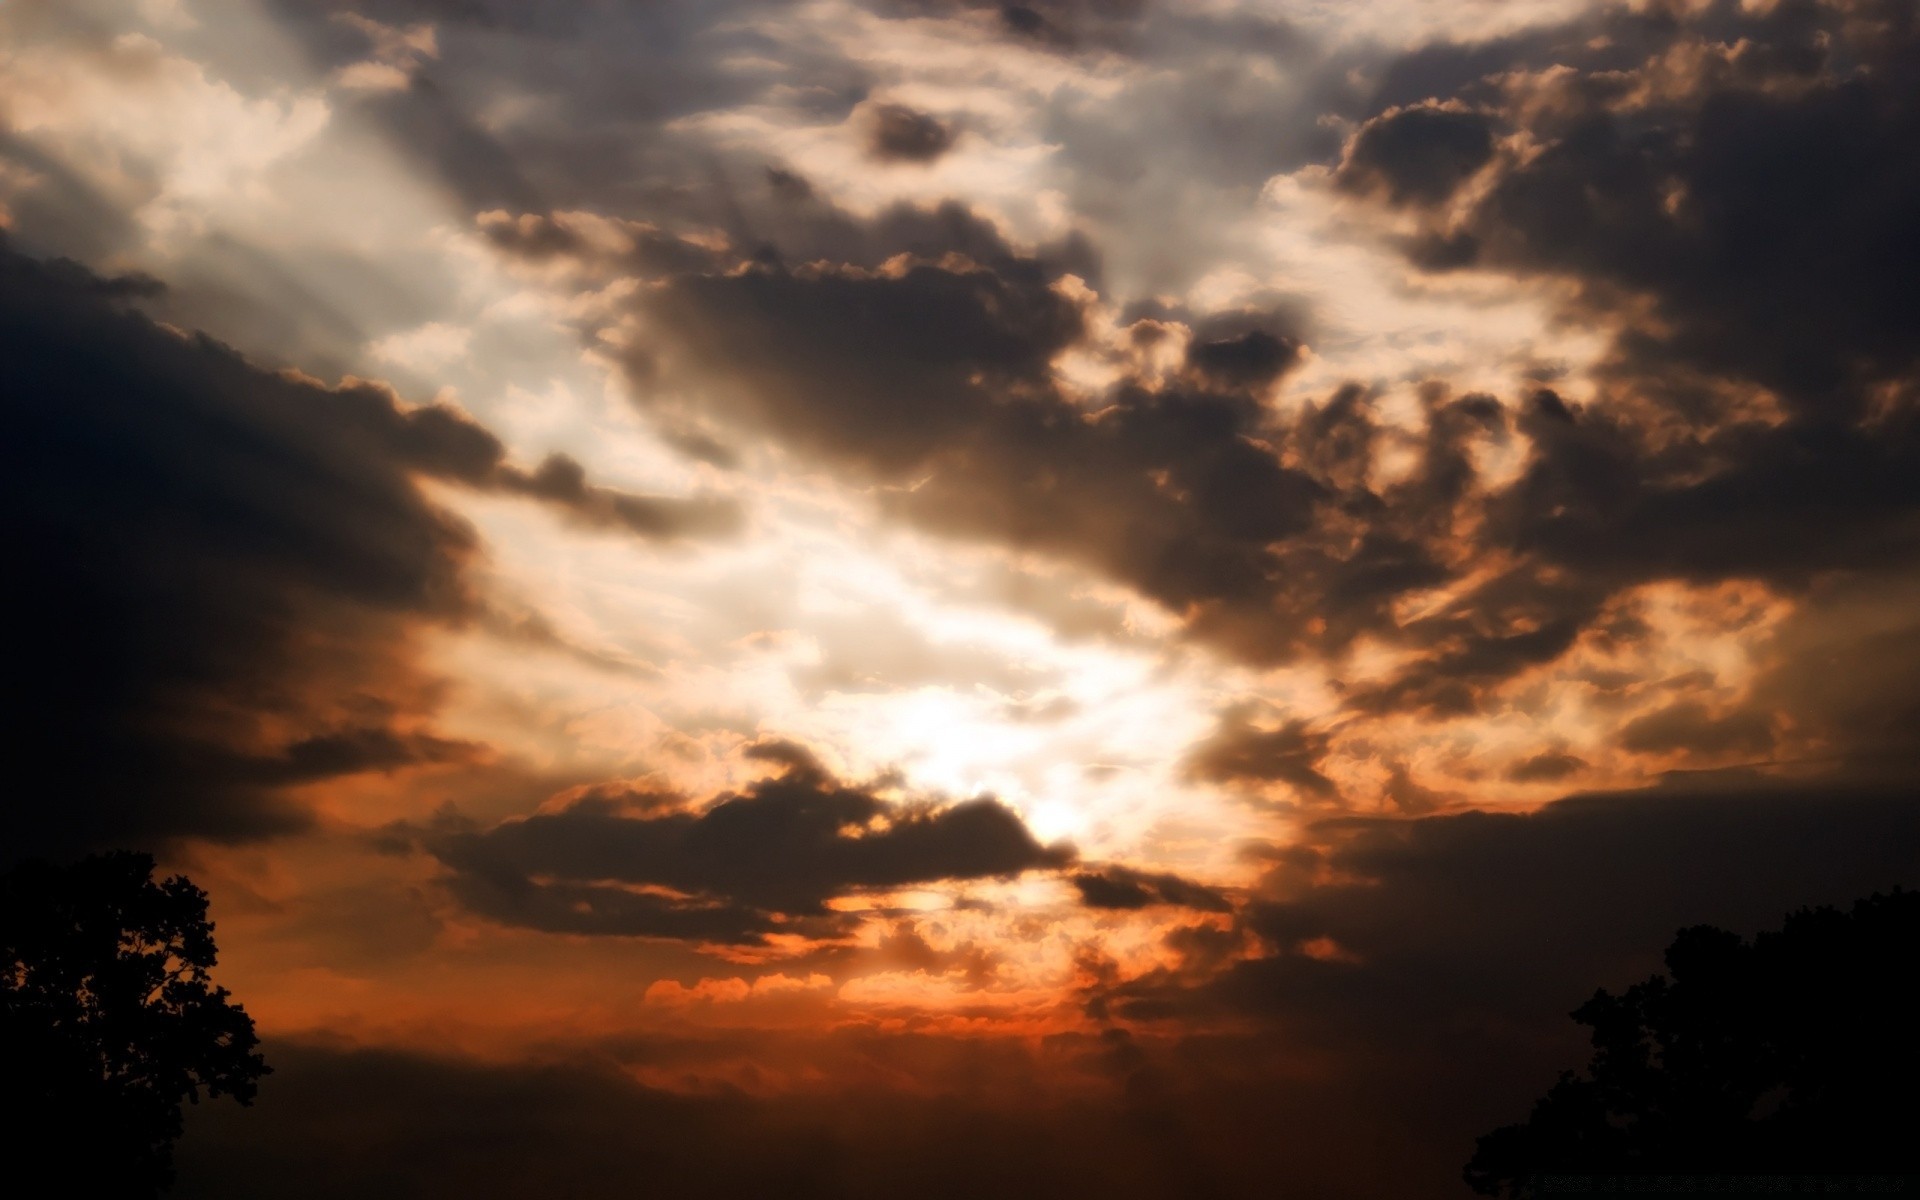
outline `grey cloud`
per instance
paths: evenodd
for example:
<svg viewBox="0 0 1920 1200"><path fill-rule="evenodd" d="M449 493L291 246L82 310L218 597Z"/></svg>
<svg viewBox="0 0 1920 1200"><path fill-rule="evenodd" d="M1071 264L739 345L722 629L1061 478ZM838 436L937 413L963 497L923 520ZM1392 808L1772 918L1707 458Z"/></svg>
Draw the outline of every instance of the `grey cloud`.
<svg viewBox="0 0 1920 1200"><path fill-rule="evenodd" d="M467 115L471 109L426 70L413 74L404 89L374 91L355 101L356 108L435 169L435 173L469 212L501 207L528 210L542 207L544 190L520 168L520 157L496 135Z"/></svg>
<svg viewBox="0 0 1920 1200"><path fill-rule="evenodd" d="M1337 794L1336 784L1319 769L1332 743L1330 737L1301 720L1286 721L1270 729L1254 724L1245 710L1237 709L1226 712L1214 733L1190 750L1185 769L1194 778L1215 783L1252 783L1283 782L1309 797L1324 798Z"/></svg>
<svg viewBox="0 0 1920 1200"><path fill-rule="evenodd" d="M847 932L852 922L829 911L826 901L847 894L948 880L1014 876L1028 870L1059 868L1072 860L1071 847L1040 845L1011 810L985 795L943 807L885 800L871 788L843 784L797 746L773 745L758 752L783 768L778 775L694 809L631 811L600 795L581 796L566 807L483 829L458 826L421 831L421 844L451 869L455 894L488 917L544 929L723 942L756 942L772 931L821 935Z"/></svg>
<svg viewBox="0 0 1920 1200"><path fill-rule="evenodd" d="M1635 381L1685 368L1773 389L1801 417L1858 415L1868 387L1910 374L1919 355L1908 335L1920 306L1904 265L1920 255L1906 212L1920 192L1913 150L1920 138L1914 46L1920 41L1911 4L1860 0L1831 6L1785 4L1749 11L1728 3L1654 22L1625 13L1611 20L1589 50L1562 46L1551 60L1524 42L1480 66L1539 69L1553 63L1571 69L1514 88L1513 119L1538 149L1494 169L1491 187L1442 238L1453 261L1526 274L1567 276L1582 284L1581 309L1620 325L1616 369ZM1386 170L1411 171L1439 149L1431 137L1378 148ZM1676 76L1681 54L1694 55L1687 73ZM1653 303L1650 311L1629 310L1636 299Z"/></svg>
<svg viewBox="0 0 1920 1200"><path fill-rule="evenodd" d="M777 99L822 120L841 120L866 97L870 84L865 67L811 40L783 42L764 18L781 16L783 6L770 0L619 5L573 0L531 6L490 0L372 0L318 5L276 0L275 15L321 69L331 70L368 57L369 38L337 17L348 11L397 28L432 24L438 56L413 66L407 89L363 95L350 109L394 140L412 161L423 164L469 212L508 205L518 211L598 207L711 226L717 214L745 242L751 235L724 215L733 201L728 178L758 167L679 122L686 117ZM742 57L780 65L774 72L738 70ZM500 102L507 97L527 102L510 110Z"/></svg>
<svg viewBox="0 0 1920 1200"><path fill-rule="evenodd" d="M1125 383L1088 408L1061 397L1049 377L1049 360L1081 337L1080 311L1049 286L1044 263L1014 258L995 268L946 260L877 273L850 267L771 268L677 277L647 300L649 317L665 334L659 351L720 381L702 415L772 434L787 446L891 487L880 499L907 519L944 533L1044 551L1108 574L1184 616L1200 636L1259 659L1296 655L1317 637L1335 645L1386 622L1394 596L1452 576L1430 545L1450 530L1453 510L1471 497L1470 444L1503 433L1498 406L1483 398L1432 398L1429 435L1415 472L1378 496L1364 485L1376 441L1363 393L1352 389L1310 409L1293 428L1278 422L1252 391L1295 357L1287 339L1259 329L1198 344L1192 381L1160 390ZM1302 466L1283 465L1280 445L1293 447Z"/></svg>
<svg viewBox="0 0 1920 1200"><path fill-rule="evenodd" d="M1579 757L1564 752L1544 751L1519 761L1506 772L1506 778L1515 782L1557 782L1578 774L1587 769L1588 764Z"/></svg>
<svg viewBox="0 0 1920 1200"><path fill-rule="evenodd" d="M1373 417L1367 390L1350 386L1284 420L1264 400L1266 389L1299 359L1300 341L1275 314L1229 314L1203 322L1185 351L1188 369L1162 386L1125 380L1089 403L1062 394L1050 364L1086 336L1080 305L1055 284L1065 264L1017 254L962 207L888 210L847 244L893 246L924 233L933 241L881 268L817 261L796 269L761 261L670 274L638 299L654 336L627 358L643 407L669 430L695 427L726 439L756 434L877 488L879 503L904 519L941 533L1050 554L1128 585L1182 618L1196 637L1256 661L1273 662L1348 644L1361 633L1393 631L1398 597L1454 579L1464 553L1452 544L1458 524L1480 500L1474 446L1508 436L1505 412L1491 397L1423 391L1426 429L1414 437L1415 469L1375 492L1372 466L1390 442ZM1493 628L1453 671L1496 680L1541 658ZM664 373L702 380L697 410L652 384ZM1492 585L1461 606L1500 598ZM1160 321L1136 328L1167 335Z"/></svg>
<svg viewBox="0 0 1920 1200"><path fill-rule="evenodd" d="M1003 36L1066 53L1084 49L1125 49L1134 46L1144 18L1150 7L1150 0L1031 0L1027 3L1006 3L1001 0L877 0L875 8L883 14L902 17L987 19Z"/></svg>
<svg viewBox="0 0 1920 1200"><path fill-rule="evenodd" d="M1228 912L1232 905L1222 892L1171 873L1142 871L1110 864L1097 870L1075 874L1069 878L1085 906L1092 909L1135 910L1156 906L1176 906L1204 912Z"/></svg>
<svg viewBox="0 0 1920 1200"><path fill-rule="evenodd" d="M1467 177L1494 157L1493 125L1483 114L1428 105L1393 110L1364 124L1350 144L1335 179L1343 186L1354 191L1380 190L1390 202L1434 204L1447 199Z"/></svg>
<svg viewBox="0 0 1920 1200"><path fill-rule="evenodd" d="M1763 757L1773 746L1774 735L1769 723L1760 715L1749 711L1738 711L1717 717L1698 701L1686 700L1633 719L1620 731L1619 744L1627 750L1656 753L1681 749L1717 756L1731 752Z"/></svg>
<svg viewBox="0 0 1920 1200"><path fill-rule="evenodd" d="M1189 366L1228 385L1257 386L1273 382L1297 362L1301 348L1299 340L1256 329L1234 335L1208 338L1196 337L1189 345L1186 355Z"/></svg>
<svg viewBox="0 0 1920 1200"><path fill-rule="evenodd" d="M501 464L493 474L494 486L551 502L582 524L623 529L648 538L663 539L731 534L742 526L741 512L734 501L714 497L687 499L633 494L587 482L586 469L568 455L549 454L532 473Z"/></svg>
<svg viewBox="0 0 1920 1200"><path fill-rule="evenodd" d="M1558 657L1597 622L1609 597L1647 581L1757 579L1804 600L1842 573L1894 584L1914 562L1920 429L1916 412L1916 244L1900 214L1920 202L1917 19L1909 3L1603 10L1561 26L1471 46L1437 45L1407 56L1384 73L1376 115L1353 139L1338 178L1350 188L1402 206L1427 225L1408 249L1415 264L1435 273L1467 267L1566 283L1566 316L1611 333L1595 403L1577 404L1541 389L1518 407L1529 459L1513 484L1486 498L1481 546L1516 556L1518 564L1456 605L1402 631L1439 648L1398 678L1350 697L1364 711L1413 707L1438 715L1473 711L1489 684ZM1775 688L1767 704L1712 719L1686 705L1643 717L1622 734L1628 749L1764 755L1778 715L1805 705ZM1461 205L1450 201L1457 185L1471 172L1484 172ZM1488 141L1494 129L1520 135L1511 147Z"/></svg>

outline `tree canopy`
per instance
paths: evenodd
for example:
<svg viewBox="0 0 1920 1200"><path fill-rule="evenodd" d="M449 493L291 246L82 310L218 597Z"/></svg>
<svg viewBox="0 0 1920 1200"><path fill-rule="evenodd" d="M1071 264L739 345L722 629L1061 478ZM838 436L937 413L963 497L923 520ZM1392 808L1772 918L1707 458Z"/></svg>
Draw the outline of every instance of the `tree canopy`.
<svg viewBox="0 0 1920 1200"><path fill-rule="evenodd" d="M117 851L63 866L36 861L21 864L0 879L0 1050L15 1107L1 1122L12 1166L32 1177L72 1180L79 1195L151 1196L172 1182L172 1147L182 1131L182 1103L226 1095L249 1104L266 1067L250 1016L208 977L217 959L206 894L182 876L154 880L154 861L144 854Z"/></svg>
<svg viewBox="0 0 1920 1200"><path fill-rule="evenodd" d="M1571 1015L1590 1030L1594 1055L1584 1074L1563 1073L1524 1122L1481 1136L1464 1178L1481 1195L1529 1197L1535 1175L1725 1172L1895 1172L1909 1169L1920 1155L1920 1021L1920 893L1898 891L1857 901L1849 912L1826 907L1791 913L1780 930L1761 933L1751 941L1709 925L1682 930L1665 953L1666 971L1614 995L1602 989Z"/></svg>

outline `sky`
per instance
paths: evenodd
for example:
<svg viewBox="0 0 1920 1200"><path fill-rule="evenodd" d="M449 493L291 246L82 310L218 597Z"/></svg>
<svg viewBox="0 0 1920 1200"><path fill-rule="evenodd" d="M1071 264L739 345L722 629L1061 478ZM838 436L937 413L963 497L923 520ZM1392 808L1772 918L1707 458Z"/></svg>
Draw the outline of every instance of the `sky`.
<svg viewBox="0 0 1920 1200"><path fill-rule="evenodd" d="M1920 881L1920 14L1912 0L1381 0L1033 0L5 0L0 11L0 437L13 782L0 830L8 856L145 848L210 891L225 984L256 1019L275 1070L254 1106L193 1112L176 1196L406 1196L1458 1196L1471 1145L1584 1057L1570 1008L1648 974L1680 926L1769 927L1786 911Z"/></svg>

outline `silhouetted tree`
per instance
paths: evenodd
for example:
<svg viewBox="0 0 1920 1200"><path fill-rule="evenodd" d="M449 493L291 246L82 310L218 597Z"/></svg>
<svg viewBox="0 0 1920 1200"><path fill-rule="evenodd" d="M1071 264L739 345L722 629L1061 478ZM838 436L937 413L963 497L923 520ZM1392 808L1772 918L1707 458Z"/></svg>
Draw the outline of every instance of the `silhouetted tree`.
<svg viewBox="0 0 1920 1200"><path fill-rule="evenodd" d="M1592 1030L1593 1057L1584 1076L1566 1072L1537 1104L1527 1122L1484 1135L1463 1174L1480 1195L1532 1196L1530 1177L1544 1173L1853 1172L1906 1170L1920 1154L1920 893L1898 891L1858 901L1849 913L1825 907L1789 914L1781 931L1760 933L1752 942L1708 925L1682 930L1665 954L1667 974L1633 985L1618 997L1602 990L1571 1015Z"/></svg>
<svg viewBox="0 0 1920 1200"><path fill-rule="evenodd" d="M217 958L205 893L181 876L155 881L151 857L119 851L64 866L29 861L0 878L0 1058L11 1115L0 1118L7 1168L17 1176L62 1181L47 1193L110 1197L152 1196L172 1182L171 1150L182 1129L182 1102L225 1094L249 1104L265 1072L251 1018L207 977Z"/></svg>

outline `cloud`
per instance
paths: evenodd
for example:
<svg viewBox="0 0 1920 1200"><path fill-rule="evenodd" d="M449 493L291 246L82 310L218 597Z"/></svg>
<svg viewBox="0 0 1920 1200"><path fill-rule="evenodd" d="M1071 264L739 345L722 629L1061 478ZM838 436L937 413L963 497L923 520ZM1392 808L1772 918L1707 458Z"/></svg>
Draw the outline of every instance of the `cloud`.
<svg viewBox="0 0 1920 1200"><path fill-rule="evenodd" d="M872 788L842 784L801 747L782 743L759 746L757 756L780 765L779 774L697 808L665 807L651 794L637 810L629 796L596 791L561 807L483 829L458 825L420 831L419 842L452 871L451 886L462 902L496 920L551 930L723 942L756 943L775 931L815 936L847 932L853 922L831 911L827 901L859 892L900 888L949 880L1002 878L1070 863L1071 847L1040 845L1013 811L988 795L948 805L886 800Z"/></svg>
<svg viewBox="0 0 1920 1200"><path fill-rule="evenodd" d="M867 128L867 152L874 160L886 163L928 163L938 159L952 147L956 136L952 128L935 117L902 104L873 104L865 117Z"/></svg>
<svg viewBox="0 0 1920 1200"><path fill-rule="evenodd" d="M488 227L528 234L527 256L568 255L583 279L643 281L605 320L637 316L643 336L627 336L623 361L643 409L667 430L695 430L719 444L762 438L871 490L883 511L934 532L1054 557L1128 586L1174 615L1194 638L1258 665L1340 655L1365 635L1415 650L1401 675L1353 689L1349 703L1364 712L1410 709L1447 717L1476 710L1486 693L1564 653L1612 593L1612 585L1530 559L1520 542L1538 507L1482 481L1478 456L1510 441L1515 423L1496 397L1422 386L1415 425L1383 423L1372 391L1356 384L1281 410L1271 391L1303 357L1302 339L1281 314L1240 312L1183 322L1161 313L1111 331L1092 324L1096 298L1045 250L1023 255L964 207L893 208L864 223L804 195L792 202L815 210L798 244L851 259L809 257L805 267L715 252L707 263L639 264L626 244L544 236L550 218L489 216ZM1065 387L1056 364L1074 353L1114 363L1119 378L1087 396ZM1475 583L1408 617L1403 600L1469 578ZM1523 430L1545 440L1537 413Z"/></svg>
<svg viewBox="0 0 1920 1200"><path fill-rule="evenodd" d="M1352 131L1331 178L1363 218L1391 207L1412 263L1432 276L1468 267L1553 282L1571 317L1614 339L1596 377L1506 398L1425 382L1407 399L1361 383L1273 403L1306 353L1309 326L1294 311L1203 316L1136 305L1115 321L1089 270L1117 248L1022 247L965 205L897 206L857 218L787 169L773 173L728 245L630 229L626 249L553 233L586 218L531 214L497 219L527 233L526 254L567 255L588 289L630 279L629 301L587 334L620 328L626 369L647 413L684 444L733 448L761 440L832 472L898 518L929 530L1087 568L1159 604L1196 640L1253 665L1340 660L1363 641L1386 647L1396 666L1343 689L1348 712L1442 721L1500 710L1518 687L1593 639L1619 598L1651 583L1753 579L1794 596L1831 571L1875 572L1914 559L1920 426L1905 339L1911 296L1866 267L1906 235L1883 221L1906 197L1911 63L1889 47L1913 36L1909 21L1862 40L1878 9L1735 11L1723 5L1669 18L1614 12L1473 46L1429 47L1382 68L1376 102ZM1853 156L1795 188L1734 186L1748 172L1773 180L1812 128ZM1096 360L1111 382L1068 385L1065 363ZM1801 261L1832 237L1845 242L1832 261ZM1804 324L1785 330L1772 309L1802 307Z"/></svg>
<svg viewBox="0 0 1920 1200"><path fill-rule="evenodd" d="M1169 873L1145 872L1118 866L1107 866L1095 871L1078 873L1070 877L1070 881L1079 893L1083 904L1092 909L1133 910L1162 905L1183 907L1205 912L1228 912L1232 905L1220 891Z"/></svg>
<svg viewBox="0 0 1920 1200"><path fill-rule="evenodd" d="M159 286L149 278L102 279L67 261L39 262L0 247L0 373L6 378L0 480L6 494L5 558L20 586L7 588L0 616L19 644L11 672L19 703L10 731L59 784L47 802L11 805L5 822L9 852L54 852L185 835L249 838L296 828L305 816L280 790L285 784L471 757L478 749L438 738L422 725L431 710L431 681L413 666L412 638L423 625L464 623L481 612L466 571L481 549L469 527L422 496L414 480L424 475L484 490L529 493L576 519L660 538L706 534L732 521L718 502L637 496L592 486L564 464L529 474L511 465L494 435L448 406L407 407L383 386L352 381L338 388L257 368L220 343L160 327L129 306Z"/></svg>
<svg viewBox="0 0 1920 1200"><path fill-rule="evenodd" d="M1253 329L1235 335L1206 339L1197 337L1189 343L1186 353L1187 363L1204 375L1229 385L1260 386L1272 383L1296 363L1300 356L1301 344L1295 339L1279 336L1261 329Z"/></svg>
<svg viewBox="0 0 1920 1200"><path fill-rule="evenodd" d="M1911 882L1916 865L1904 849L1920 831L1920 812L1908 790L1787 785L1730 773L1688 778L1646 791L1573 796L1531 813L1469 813L1328 827L1323 854L1310 870L1278 869L1267 883L1272 899L1251 909L1250 926L1278 952L1240 965L1217 986L1224 1002L1338 1025L1347 1019L1340 997L1399 1026L1379 1031L1386 1044L1472 1012L1544 1024L1562 1019L1566 1005L1655 961L1675 928L1701 922L1746 931L1775 923L1790 907L1837 902ZM1335 966L1292 952L1300 943L1322 937L1346 949L1360 965Z"/></svg>
<svg viewBox="0 0 1920 1200"><path fill-rule="evenodd" d="M1637 717L1621 730L1618 743L1625 749L1641 752L1659 753L1680 749L1711 754L1738 753L1763 757L1773 746L1773 732L1763 716L1749 711L1738 711L1717 717L1698 701L1685 700Z"/></svg>
<svg viewBox="0 0 1920 1200"><path fill-rule="evenodd" d="M820 129L882 110L870 81L829 70L835 51L812 46L795 76L719 79L720 54L806 40L751 6L708 45L679 14L619 17L564 5L539 18L487 6L387 5L376 14L395 28L440 19L433 70L456 98L505 44L569 38L687 48L680 87L627 96L597 75L563 89L546 49L501 72L553 101L489 128L541 192L481 220L501 250L571 271L583 306L629 297L585 333L599 350L616 343L643 405L669 440L710 462L738 465L749 442L774 442L920 527L1090 569L1166 608L1195 639L1254 665L1341 658L1363 640L1389 649L1400 666L1344 689L1349 711L1447 720L1496 710L1589 638L1620 596L1654 581L1752 579L1797 596L1830 571L1876 571L1914 556L1915 440L1907 291L1866 268L1906 245L1895 221L1911 183L1910 16L1865 2L1836 8L1701 6L1681 14L1612 10L1478 44L1437 44L1382 64L1378 47L1330 51L1280 22L1125 5L888 4L889 15L1012 23L1050 46L1130 54L1141 67L1206 61L1206 138L1168 138L1153 167L1231 193L1319 155L1354 214L1392 219L1415 266L1432 275L1469 268L1549 283L1571 318L1614 338L1589 401L1584 380L1511 398L1423 387L1410 420L1392 383L1356 385L1277 404L1314 331L1295 305L1229 319L1133 304L1113 329L1101 273L1162 242L1102 216L1114 195L1155 195L1133 149L1164 108L1190 129L1198 118L1131 75L1110 106L1060 99L1035 115L1060 153L1079 234L1048 246L1020 246L981 209L896 205L862 217L836 205L825 183L708 144L725 167L689 169L692 127L666 118L757 97ZM608 191L613 125L661 155ZM1828 169L1790 187L1774 182L1817 132ZM1226 49L1256 45L1300 70L1241 73ZM1065 365L1092 359L1113 382L1067 386ZM562 111L572 126L541 143L531 134ZM1829 236L1846 243L1816 263L1808 255ZM1520 473L1485 474L1490 450Z"/></svg>
<svg viewBox="0 0 1920 1200"><path fill-rule="evenodd" d="M635 494L589 483L583 466L568 455L551 453L531 473L500 463L484 483L499 490L522 494L547 501L582 525L621 529L646 538L668 540L680 538L721 536L737 532L742 526L742 513L733 500L715 497L685 499Z"/></svg>
<svg viewBox="0 0 1920 1200"><path fill-rule="evenodd" d="M1841 572L1898 584L1915 559L1914 516L1920 509L1920 356L1911 337L1920 295L1890 263L1920 260L1907 212L1920 202L1917 22L1911 6L1863 0L1836 5L1700 6L1681 12L1608 9L1567 24L1474 45L1433 45L1385 70L1376 113L1352 135L1335 180L1407 213L1418 230L1406 243L1412 263L1433 275L1468 269L1551 283L1568 319L1610 336L1586 402L1543 388L1524 398L1513 421L1527 455L1514 481L1485 494L1475 552L1506 569L1448 610L1402 625L1402 635L1435 648L1392 679L1349 694L1363 712L1413 708L1439 717L1476 711L1503 679L1555 660L1596 624L1611 596L1652 581L1756 580L1803 601ZM1795 697L1772 689L1773 712L1746 710L1711 719L1686 705L1638 718L1622 732L1628 750L1764 754Z"/></svg>
<svg viewBox="0 0 1920 1200"><path fill-rule="evenodd" d="M582 0L560 0L534 8L498 0L365 0L352 5L357 21L340 20L339 6L273 0L276 22L328 74L357 67L372 49L385 70L371 73L384 87L340 93L343 112L379 128L467 214L504 206L519 211L589 207L612 195L645 197L649 213L709 227L732 206L728 178L759 170L763 163L721 143L691 118L759 105L784 107L833 124L843 120L871 91L872 68L840 54L831 39L785 36L786 6L761 0L719 0L703 5L608 5ZM749 60L775 69L740 69Z"/></svg>
<svg viewBox="0 0 1920 1200"><path fill-rule="evenodd" d="M1341 186L1356 191L1378 190L1392 204L1436 204L1449 198L1465 179L1492 158L1494 150L1493 124L1479 113L1432 106L1417 106L1392 110L1365 123L1352 140L1335 178Z"/></svg>
<svg viewBox="0 0 1920 1200"><path fill-rule="evenodd" d="M1149 8L1147 0L1032 0L1028 3L1003 3L998 0L880 0L877 10L886 15L922 17L990 17L996 31L1006 37L1063 53L1086 49L1130 49Z"/></svg>
<svg viewBox="0 0 1920 1200"><path fill-rule="evenodd" d="M1185 770L1195 779L1218 783L1284 783L1311 797L1324 798L1337 794L1336 784L1319 769L1330 748L1331 738L1302 720L1290 720L1270 729L1252 723L1251 713L1243 708L1227 711L1215 732L1190 751Z"/></svg>
<svg viewBox="0 0 1920 1200"><path fill-rule="evenodd" d="M763 264L670 276L641 295L649 339L628 354L635 382L673 378L704 398L698 418L764 437L879 487L878 502L902 519L940 533L1054 556L1126 584L1184 620L1194 635L1255 661L1274 662L1348 644L1359 632L1393 628L1392 604L1401 594L1451 580L1456 513L1476 498L1472 448L1507 432L1500 406L1487 396L1426 396L1427 427L1412 446L1414 469L1377 491L1370 485L1384 439L1363 388L1347 388L1286 418L1264 401L1265 390L1299 358L1298 337L1243 313L1234 328L1190 338L1172 379L1127 377L1090 399L1065 394L1051 367L1068 350L1109 352L1091 344L1082 302L1046 260L999 252L990 257L895 258L879 269L819 262L795 269ZM668 425L689 418L651 384L641 405ZM1167 337L1160 322L1142 321L1134 332Z"/></svg>
<svg viewBox="0 0 1920 1200"><path fill-rule="evenodd" d="M1920 140L1914 47L1920 37L1910 5L1860 0L1828 6L1786 4L1744 11L1724 4L1656 23L1622 13L1589 51L1555 45L1556 72L1522 52L1503 65L1510 75L1463 87L1463 96L1499 95L1497 116L1528 149L1502 156L1484 190L1462 215L1433 232L1429 253L1465 265L1576 280L1579 307L1618 329L1615 369L1638 384L1659 388L1657 377L1687 370L1767 388L1801 418L1859 416L1875 383L1909 376L1920 356L1907 332L1920 312L1920 298L1885 265L1920 255L1906 212L1920 193L1912 152ZM1433 147L1408 141L1394 161L1411 170L1410 155Z"/></svg>
<svg viewBox="0 0 1920 1200"><path fill-rule="evenodd" d="M1515 782L1559 782L1588 769L1588 764L1578 757L1567 753L1549 750L1528 757L1518 762L1506 772L1506 778Z"/></svg>

